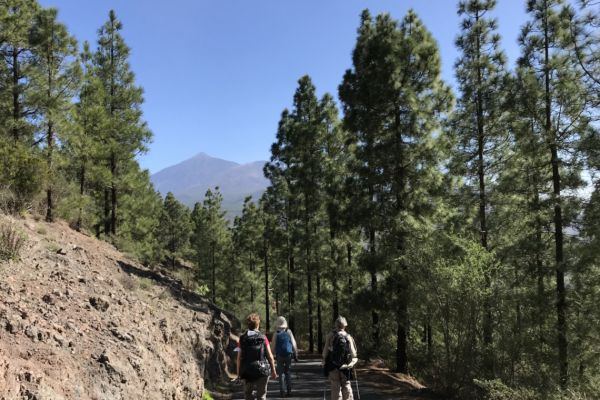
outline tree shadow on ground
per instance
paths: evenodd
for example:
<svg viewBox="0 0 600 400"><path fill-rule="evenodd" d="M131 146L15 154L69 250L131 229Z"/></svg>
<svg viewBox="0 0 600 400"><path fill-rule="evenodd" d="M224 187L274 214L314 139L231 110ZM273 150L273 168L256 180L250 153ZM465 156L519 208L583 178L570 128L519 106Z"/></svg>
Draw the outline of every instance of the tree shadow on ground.
<svg viewBox="0 0 600 400"><path fill-rule="evenodd" d="M223 314L230 323L234 332L239 329L239 322L233 314L220 308L206 298L186 288L181 280L172 277L159 271L151 270L118 260L117 262L119 266L125 273L139 277L148 279L154 282L158 285L169 291L172 297L183 306L192 311L203 313L210 313L214 315Z"/></svg>

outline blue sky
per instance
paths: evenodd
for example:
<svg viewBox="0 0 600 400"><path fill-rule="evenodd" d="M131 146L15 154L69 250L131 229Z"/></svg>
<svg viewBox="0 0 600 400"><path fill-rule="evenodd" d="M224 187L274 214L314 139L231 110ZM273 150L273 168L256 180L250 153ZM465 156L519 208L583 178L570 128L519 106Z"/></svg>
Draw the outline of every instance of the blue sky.
<svg viewBox="0 0 600 400"><path fill-rule="evenodd" d="M453 66L458 54L453 42L460 28L454 0L170 0L40 0L41 5L59 8L59 18L80 41L87 40L95 47L98 29L107 18L109 9L114 9L124 25L122 33L127 43L132 49L130 61L138 84L145 89L144 116L154 134L149 153L140 157L141 166L155 172L201 152L240 163L268 159L281 111L290 106L297 81L304 74L311 75L320 95L328 91L337 97L337 88L345 70L351 67L351 56L361 11L368 7L373 14L388 12L396 19L401 19L410 7L414 9L437 40L441 51L444 79L453 84ZM498 19L503 46L512 66L519 52L517 38L521 27L527 19L524 0L499 0L495 15Z"/></svg>

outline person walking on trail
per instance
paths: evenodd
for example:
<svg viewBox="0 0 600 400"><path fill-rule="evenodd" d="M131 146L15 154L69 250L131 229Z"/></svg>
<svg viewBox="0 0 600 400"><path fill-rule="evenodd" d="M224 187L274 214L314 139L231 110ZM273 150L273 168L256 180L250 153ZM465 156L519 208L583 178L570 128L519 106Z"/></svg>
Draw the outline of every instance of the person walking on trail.
<svg viewBox="0 0 600 400"><path fill-rule="evenodd" d="M331 400L353 400L353 394L351 385L352 375L352 369L358 360L356 346L355 342L351 335L346 332L347 325L347 321L344 317L340 316L335 320L335 329L328 334L322 356L325 369L331 385Z"/></svg>
<svg viewBox="0 0 600 400"><path fill-rule="evenodd" d="M279 316L276 321L275 325L277 330L272 337L271 345L274 350L277 363L277 373L279 376L279 384L280 394L282 398L286 392L289 397L292 388L290 371L292 359L297 360L297 345L293 333L288 327L285 317Z"/></svg>
<svg viewBox="0 0 600 400"><path fill-rule="evenodd" d="M240 337L237 349L237 377L244 380L244 384L245 400L266 400L267 388L269 377L276 379L277 375L275 365L268 338L259 331L260 323L260 318L258 314L252 313L246 319L247 326L248 330ZM256 391L256 399L252 392Z"/></svg>

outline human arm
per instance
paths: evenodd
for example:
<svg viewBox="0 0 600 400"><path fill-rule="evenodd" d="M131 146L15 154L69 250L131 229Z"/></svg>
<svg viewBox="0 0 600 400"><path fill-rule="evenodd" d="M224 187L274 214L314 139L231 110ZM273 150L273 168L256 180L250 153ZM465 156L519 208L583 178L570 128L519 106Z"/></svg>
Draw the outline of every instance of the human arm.
<svg viewBox="0 0 600 400"><path fill-rule="evenodd" d="M278 377L277 374L275 366L275 362L274 359L270 346L266 345L268 346L265 346L267 351L267 355L268 361L271 367L271 375L272 379L276 379Z"/></svg>
<svg viewBox="0 0 600 400"><path fill-rule="evenodd" d="M327 335L326 341L323 349L322 356L322 365L325 365L331 344L332 337L331 333Z"/></svg>
<svg viewBox="0 0 600 400"><path fill-rule="evenodd" d="M236 363L237 369L236 367L237 373L237 379L241 378L240 377L240 373L241 357L241 352L239 349L237 352L237 359Z"/></svg>
<svg viewBox="0 0 600 400"><path fill-rule="evenodd" d="M296 344L295 338L292 331L290 330L288 330L290 337L293 349L293 356L296 361L297 361L298 355L297 342Z"/></svg>

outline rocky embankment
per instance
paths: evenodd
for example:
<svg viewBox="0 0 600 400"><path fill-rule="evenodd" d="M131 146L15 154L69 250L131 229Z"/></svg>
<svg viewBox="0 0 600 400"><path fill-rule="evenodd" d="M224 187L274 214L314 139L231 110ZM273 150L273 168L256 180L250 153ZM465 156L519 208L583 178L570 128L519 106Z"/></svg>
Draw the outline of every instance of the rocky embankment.
<svg viewBox="0 0 600 400"><path fill-rule="evenodd" d="M234 318L204 299L182 289L180 282L143 267L122 254L109 244L76 232L61 222L50 224L32 219L18 220L0 216L0 224L12 224L28 237L20 261L0 262L0 400L24 399L37 400L86 399L102 400L167 399L172 400L201 398L207 381L216 382L227 377L226 367L229 361L226 352Z"/></svg>

